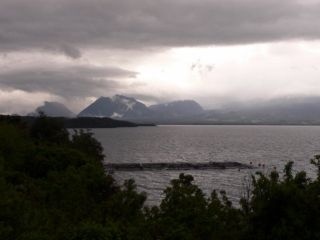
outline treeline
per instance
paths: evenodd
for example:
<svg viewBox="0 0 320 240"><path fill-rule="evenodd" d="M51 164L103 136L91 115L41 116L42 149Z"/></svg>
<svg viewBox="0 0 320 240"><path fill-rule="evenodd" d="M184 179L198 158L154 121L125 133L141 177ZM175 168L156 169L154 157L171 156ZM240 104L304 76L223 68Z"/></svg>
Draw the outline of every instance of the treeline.
<svg viewBox="0 0 320 240"><path fill-rule="evenodd" d="M32 125L28 125L15 118L1 118L0 123L0 239L9 240L114 240L157 239L179 240L185 239L240 240L271 240L320 239L320 155L311 160L318 170L318 178L309 179L304 171L293 174L291 162L287 164L281 178L276 170L267 175L260 173L252 177L251 186L240 201L240 207L234 207L225 192L214 192L208 197L194 184L192 176L181 174L178 179L172 180L170 186L165 189L164 197L159 206L149 207L144 206L146 198L145 194L137 192L134 180L128 180L120 187L110 175L106 175L102 166L103 150L99 142L95 140L90 132L76 131L70 136L62 122L42 116L34 121Z"/></svg>
<svg viewBox="0 0 320 240"><path fill-rule="evenodd" d="M47 117L55 121L61 122L65 128L108 128L127 127L150 126L155 126L155 124L149 123L135 123L127 121L120 120L116 120L111 118L105 117L99 118L101 117L78 117L74 118L54 117ZM31 125L36 121L37 117L33 116L16 116L4 115L0 115L0 121L4 121L8 120L13 121L13 120L23 122L27 124L27 125ZM40 112L40 116L44 114Z"/></svg>

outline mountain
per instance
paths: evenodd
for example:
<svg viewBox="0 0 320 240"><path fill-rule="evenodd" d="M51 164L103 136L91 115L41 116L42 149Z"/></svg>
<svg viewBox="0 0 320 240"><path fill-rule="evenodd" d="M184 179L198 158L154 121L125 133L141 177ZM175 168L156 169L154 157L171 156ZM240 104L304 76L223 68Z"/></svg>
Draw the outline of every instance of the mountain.
<svg viewBox="0 0 320 240"><path fill-rule="evenodd" d="M192 100L185 100L147 106L133 98L120 95L116 95L112 98L106 97L101 97L81 112L79 113L78 117L109 117L115 119L127 120L137 122L152 122L158 124L305 124L320 124L320 97L302 97L280 98L267 101L253 102L249 102L231 105L220 109L209 110L205 110L196 102Z"/></svg>
<svg viewBox="0 0 320 240"><path fill-rule="evenodd" d="M202 107L196 102L192 100L184 100L180 101L175 101L163 104L152 105L149 107L155 114L158 118L167 119L175 119L193 116L198 115L204 113L204 111Z"/></svg>
<svg viewBox="0 0 320 240"><path fill-rule="evenodd" d="M120 95L116 95L111 98L107 97L101 97L78 114L78 117L110 117L116 119L122 119L133 120L137 119L141 120L151 118L153 113L147 106L133 98L128 97Z"/></svg>
<svg viewBox="0 0 320 240"><path fill-rule="evenodd" d="M69 110L66 106L60 103L56 102L51 102L45 101L43 106L38 107L35 111L35 113L30 114L32 115L36 115L40 112L42 112L46 115L52 117L62 117L71 118L75 116L75 114Z"/></svg>
<svg viewBox="0 0 320 240"><path fill-rule="evenodd" d="M112 98L106 97L101 97L78 114L78 117L108 117L116 119L120 119L140 121L145 121L160 122L166 120L174 120L192 116L200 114L204 112L203 108L196 102L192 100L188 100L169 102L169 103L153 105L149 107L133 98L120 95L116 95Z"/></svg>
<svg viewBox="0 0 320 240"><path fill-rule="evenodd" d="M205 122L233 123L256 124L320 124L320 97L292 97L290 98L280 98L254 104L250 103L223 109L206 111L201 117L200 115L198 120Z"/></svg>

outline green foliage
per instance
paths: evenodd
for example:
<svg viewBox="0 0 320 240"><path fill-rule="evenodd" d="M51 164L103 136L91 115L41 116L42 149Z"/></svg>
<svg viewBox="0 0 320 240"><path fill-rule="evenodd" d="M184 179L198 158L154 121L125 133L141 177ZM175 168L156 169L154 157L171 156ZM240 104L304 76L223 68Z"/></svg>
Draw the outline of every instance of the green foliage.
<svg viewBox="0 0 320 240"><path fill-rule="evenodd" d="M111 233L107 231L107 230L104 226L93 223L87 223L85 224L80 224L70 235L69 240L103 240L116 239L114 238L113 238Z"/></svg>
<svg viewBox="0 0 320 240"><path fill-rule="evenodd" d="M210 198L206 198L204 194L193 182L194 178L190 175L180 174L179 179L172 180L171 185L163 192L166 194L159 207L148 208L146 213L150 231L150 235L148 239L231 239L237 239L238 233L237 227L239 227L240 210L233 208L231 203L226 196L225 192L221 192L219 197L216 192L213 192Z"/></svg>
<svg viewBox="0 0 320 240"><path fill-rule="evenodd" d="M320 178L320 155L316 155L312 160L311 158L311 164L313 164L316 168L317 166L317 175L319 180Z"/></svg>
<svg viewBox="0 0 320 240"><path fill-rule="evenodd" d="M118 201L119 196L129 196L129 191L126 186L122 188L116 185L112 177L105 174L101 161L103 157L101 145L93 138L91 133L79 131L73 136L69 137L68 131L56 120L41 115L30 127L16 121L0 120L0 239L67 239L89 239L118 239L119 231L109 219L116 219L119 223L127 221L128 215L132 213L130 225L142 217L142 207L146 196L138 193L134 189L130 189L130 196L131 205L126 202Z"/></svg>
<svg viewBox="0 0 320 240"><path fill-rule="evenodd" d="M207 200L201 190L197 186L193 184L193 177L189 175L180 174L179 179L171 180L171 186L164 191L165 197L160 205L159 211L152 217L158 218L157 222L158 232L162 235L162 239L194 239L202 230L201 223L204 219L207 205Z"/></svg>
<svg viewBox="0 0 320 240"><path fill-rule="evenodd" d="M64 128L64 124L62 120L63 119L52 119L46 116L42 113L40 111L40 115L34 122L30 130L31 132L31 136L39 142L44 142L52 144L66 144L68 141L68 133L67 129Z"/></svg>
<svg viewBox="0 0 320 240"><path fill-rule="evenodd" d="M280 180L277 172L271 172L269 176L259 173L257 178L253 177L253 195L248 204L250 211L246 217L247 221L247 226L246 239L292 239L318 239L320 235L319 226L320 223L319 212L320 203L318 197L318 193L311 189L313 185L319 186L319 182L308 179L305 172L300 172L295 175L291 172L293 163L289 162L285 167L283 180Z"/></svg>
<svg viewBox="0 0 320 240"><path fill-rule="evenodd" d="M86 154L90 156L99 161L102 161L104 158L103 149L100 143L94 137L93 139L93 135L94 134L89 131L85 131L82 129L78 130L74 130L74 133L72 137L72 147L84 152Z"/></svg>
<svg viewBox="0 0 320 240"><path fill-rule="evenodd" d="M0 239L13 240L110 240L170 239L229 240L298 240L320 239L320 156L316 156L311 161L318 170L318 178L310 179L304 171L293 173L293 163L289 162L284 169L283 174L273 171L268 174L258 173L252 177L252 188L248 189L246 197L241 199L239 207L234 207L224 191L214 192L208 198L195 183L191 175L180 174L179 179L174 179L164 191L164 197L159 206L145 207L146 194L138 193L134 180L127 180L122 186L118 186L110 175L106 175L102 163L104 157L102 148L89 131L78 130L72 135L56 120L41 115L30 127L15 118L0 118Z"/></svg>

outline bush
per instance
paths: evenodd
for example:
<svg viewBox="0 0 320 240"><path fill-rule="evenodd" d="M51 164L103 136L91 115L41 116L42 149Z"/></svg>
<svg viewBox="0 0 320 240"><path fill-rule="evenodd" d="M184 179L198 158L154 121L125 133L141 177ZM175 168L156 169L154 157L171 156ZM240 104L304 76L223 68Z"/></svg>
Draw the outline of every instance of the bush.
<svg viewBox="0 0 320 240"><path fill-rule="evenodd" d="M247 197L241 199L239 208L234 207L224 191L218 193L213 191L210 197L205 196L201 189L193 183L193 176L181 174L178 179L174 179L164 191L164 198L159 206L145 207L146 194L138 193L133 179L126 181L123 186L118 186L110 175L106 175L102 164L103 150L99 142L94 139L91 133L80 130L70 137L68 131L57 122L42 115L30 127L15 118L0 118L0 239L11 240L15 239L32 240L40 239L51 240L80 240L84 239L93 240L118 239L130 240L141 239L172 239L255 240L298 240L320 239L320 155L311 160L318 172L317 179L310 179L304 171L293 173L293 163L289 162L284 168L283 177L275 170L268 174L258 173L252 177L252 189L247 189Z"/></svg>
<svg viewBox="0 0 320 240"><path fill-rule="evenodd" d="M19 121L0 120L0 239L63 239L75 228L73 239L112 239L116 228L109 227L127 221L126 226L131 227L136 220L142 217L142 207L146 197L138 193L132 188L133 184L125 185L123 189L115 184L114 180L110 175L106 175L101 162L103 158L103 150L99 142L95 140L89 132L79 131L70 137L68 131L60 124L59 120L49 118L42 115L29 126ZM133 221L128 223L127 219ZM91 223L82 225L80 223ZM108 234L109 230L112 234Z"/></svg>

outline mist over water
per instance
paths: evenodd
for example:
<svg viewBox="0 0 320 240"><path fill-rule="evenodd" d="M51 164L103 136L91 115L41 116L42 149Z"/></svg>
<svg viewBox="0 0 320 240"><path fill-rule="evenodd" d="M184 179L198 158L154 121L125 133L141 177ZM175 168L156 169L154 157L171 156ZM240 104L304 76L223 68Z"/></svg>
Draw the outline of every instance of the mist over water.
<svg viewBox="0 0 320 240"><path fill-rule="evenodd" d="M320 127L316 126L159 126L157 127L121 128L111 129L93 129L95 136L103 145L106 157L104 162L113 163L171 162L184 162L235 161L248 164L252 163L259 170L268 172L275 168L281 171L286 162L295 161L294 168L298 170L304 170L313 175L315 171L310 164L310 159L316 154L320 154ZM220 190L224 189L232 200L236 201L241 197L246 181L257 169L249 170L225 169L227 170L191 170L183 172L193 175L197 184L208 194L215 189ZM173 178L177 178L181 171L143 171L139 172L115 172L114 177L120 182L130 178L134 178L140 191L145 191L148 195L148 204L157 204L161 198L163 190Z"/></svg>

